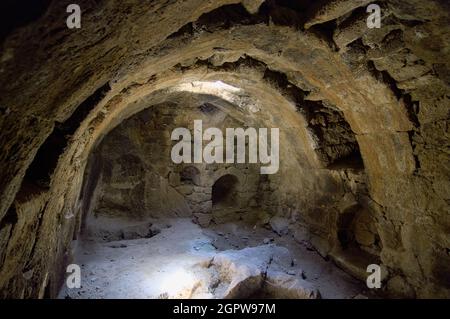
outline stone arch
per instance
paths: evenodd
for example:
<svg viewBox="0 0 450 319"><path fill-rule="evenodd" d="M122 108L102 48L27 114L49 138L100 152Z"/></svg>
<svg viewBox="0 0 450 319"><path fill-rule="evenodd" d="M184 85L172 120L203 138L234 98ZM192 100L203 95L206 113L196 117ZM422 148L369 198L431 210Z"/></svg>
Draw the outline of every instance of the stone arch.
<svg viewBox="0 0 450 319"><path fill-rule="evenodd" d="M238 178L231 174L227 174L222 176L216 180L212 187L212 197L211 195L213 209L223 206L226 207L232 207L236 205L237 195L236 197L237 190L237 186L239 182Z"/></svg>
<svg viewBox="0 0 450 319"><path fill-rule="evenodd" d="M197 66L192 61L210 61L213 66L227 65L245 54L265 63L268 68L285 74L293 84L304 89L308 101L321 100L339 108L355 134L369 178L368 201L387 222L380 219L384 229L383 240L402 235L407 242L418 234L425 247L420 254L412 247L405 247L406 261L399 264L391 254L400 248L393 243L384 260L394 268L402 268L417 288L430 277L437 279L427 261L448 258L447 242L436 234L437 221L443 219L448 209L448 176L446 158L438 160L443 152L439 148L447 117L446 99L448 88L439 81L446 75L446 55L428 50L425 45L414 40L412 26L395 16L415 20L414 28L429 30L438 44L441 32L433 32L444 11L439 4L413 6L414 10L405 12L401 5L389 3L396 32L386 32L378 46L365 31L355 37L353 24L356 12L342 11L334 1L324 1L324 6L318 5L316 14L294 7L286 8L290 14L277 16L277 8L266 6L258 13L258 5L247 7L251 1L242 1L251 15L238 11L237 19L229 19L229 10L220 10L231 2L223 0L203 6L196 1L169 4L161 14L168 14L161 32L154 33L156 19L150 19L153 10L131 10L133 4L109 4L107 11L114 13L100 18L87 9L86 18L96 20L83 29L86 33L72 33L60 38L60 25L42 19L15 32L5 43L5 53L2 57L1 99L3 149L2 156L0 219L4 218L19 190L25 173L40 146L51 133L55 123L63 123L92 90L111 80L111 91L79 126L63 153L59 153L56 168L51 167L52 179L44 184L49 188L32 199L39 212L27 215L42 215L39 225L51 231L40 236L30 257L37 266L45 258L38 253L46 250L47 243L55 243L60 252L68 247L67 238L60 238L59 226L68 234L72 228L71 221L63 219L79 206L77 201L85 165L93 143L99 135L106 134L109 121L124 119L121 108L131 111L136 100L132 96L143 96L166 80L168 88L177 84L175 69L193 75L186 83L205 78L208 72L199 72L197 77L188 70ZM398 55L403 47L423 58L416 64L386 63L386 56ZM47 274L54 271L54 266L45 269L32 280L39 287ZM64 12L61 4L55 2L48 7L49 17ZM323 30L338 25L342 20L351 23L333 35ZM32 60L22 63L31 48L20 44L20 38L35 50ZM308 168L321 167L313 152L302 152L313 159ZM107 19L109 24L118 27L98 32L98 26ZM130 19L121 19L122 5L130 12ZM134 31L131 37L123 37L122 28ZM107 4L90 2L90 10ZM40 45L44 36L50 38L47 46ZM376 69L365 69L366 58ZM76 52L73 59L66 58L69 51ZM135 28L128 28L129 21L136 21ZM408 267L417 262L426 266ZM347 60L363 62L348 65ZM401 232L397 219L403 219ZM48 83L52 83L54 90L47 90ZM176 9L176 18L169 13ZM430 157L427 152L431 148L433 152ZM323 176L316 172L318 180ZM304 20L309 22L302 28Z"/></svg>

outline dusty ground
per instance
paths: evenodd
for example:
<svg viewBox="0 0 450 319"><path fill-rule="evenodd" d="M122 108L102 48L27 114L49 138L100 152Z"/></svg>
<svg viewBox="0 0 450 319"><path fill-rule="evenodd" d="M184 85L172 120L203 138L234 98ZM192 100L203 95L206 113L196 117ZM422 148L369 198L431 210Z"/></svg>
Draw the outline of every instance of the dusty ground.
<svg viewBox="0 0 450 319"><path fill-rule="evenodd" d="M272 281L288 287L288 295L282 294L275 296L284 297L297 296L311 298L317 297L315 292L319 291L321 298L354 298L366 293L363 285L339 269L330 261L325 260L313 250L292 240L290 236L280 237L268 229L250 227L243 224L226 224L203 229L188 219L168 219L152 225L153 237L112 241L92 236L79 240L75 252L74 263L80 264L82 277L80 289L69 289L64 285L58 297L63 298L216 298L237 296L260 297L265 295L249 288L253 283L246 282L244 289L238 285L248 279L261 278L253 275L260 265L263 273L262 279L270 285L269 273L275 274ZM232 289L233 284L240 289Z"/></svg>

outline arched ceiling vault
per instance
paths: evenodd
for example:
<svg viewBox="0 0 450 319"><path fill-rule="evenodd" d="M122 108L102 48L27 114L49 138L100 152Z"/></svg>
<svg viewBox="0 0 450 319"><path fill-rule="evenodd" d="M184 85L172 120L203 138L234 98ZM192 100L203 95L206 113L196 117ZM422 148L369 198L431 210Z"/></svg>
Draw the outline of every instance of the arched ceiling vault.
<svg viewBox="0 0 450 319"><path fill-rule="evenodd" d="M82 56L89 56L91 50L89 44L81 51L77 50L77 35L69 35L62 50L46 48L45 54L51 54L53 61L73 56L70 61L60 61L70 71L63 73L55 83L51 93L36 100L32 107L21 111L21 119L36 118L42 132L49 134L53 125L49 118L61 123L71 114L71 110L103 83L110 82L111 90L102 103L106 105L127 97L130 91L137 91L145 84L165 77L167 72L177 66L183 71L195 66L198 60L206 61L216 67L226 66L246 56L261 64L257 67L285 75L290 84L302 89L305 94L304 100L322 101L341 110L359 142L363 158L368 154L390 154L381 159L374 155L365 161L368 172L378 173L387 163L381 162L401 160L402 165L388 165L402 173L411 172L408 144L407 132L412 128L407 109L403 102L399 101L387 85L375 79L369 71L362 71L356 77L340 56L319 32L300 32L293 26L274 25L259 14L251 14L238 10L236 21L245 20L240 22L223 23L219 20L240 6L214 10L221 5L235 2L215 1L213 7L198 5L185 20L182 24L184 14L180 12L177 22L166 30L172 30L172 35L152 34L159 39L143 40L139 34L151 29L151 25L144 24L144 17L136 18L134 32L136 42L117 46L114 42L122 37L119 28L107 37L97 40L95 56L89 60L96 64L94 70L86 59L76 59ZM19 174L2 178L5 192L13 195L18 189L17 179L25 173L26 164L16 169ZM21 95L13 94L19 86L30 79L18 78L14 82L4 83L6 88L15 98L14 104L20 103L21 99L27 99L23 104L28 104L34 99L28 99L29 92ZM50 69L43 65L31 73L42 78L52 77ZM36 149L23 149L23 164L30 163L35 153ZM45 135L39 134L29 146L38 145L45 139ZM400 154L394 155L392 145L405 144ZM107 58L118 55L121 62L111 65ZM13 197L0 207L3 215ZM94 26L90 26L80 32L88 32ZM158 21L158 29L162 28L160 24L169 22ZM69 83L76 78L79 83ZM40 51L36 51L36 58L40 56ZM5 103L10 104L6 95ZM52 95L57 103L51 101ZM43 83L36 78L36 83ZM37 86L36 90L45 89ZM374 150L374 142L378 149Z"/></svg>
<svg viewBox="0 0 450 319"><path fill-rule="evenodd" d="M0 156L0 221L4 220L14 200L24 200L27 208L37 210L36 232L25 268L41 267L49 246L58 248L49 258L47 268L34 278L34 282L46 286L46 276L62 254L73 233L72 226L64 229L66 214L75 211L88 156L102 138L123 120L144 109L165 101L187 97L191 94L214 96L231 104L227 111L238 118L243 114L257 124L284 127L291 146L284 152L294 151L298 163L312 169L327 170L333 158L327 150L326 135L321 134L318 116L330 114L339 119L361 154L368 177L369 198L379 209L380 235L384 245L381 260L394 269L400 269L414 287L428 286L428 297L447 274L443 265L448 265L448 224L445 218L448 208L448 78L448 5L441 1L395 0L379 1L386 14L383 29L367 32L364 22L366 1L349 0L305 1L295 6L280 0L150 1L79 1L83 3L83 28L74 31L65 28L66 1L53 1L35 21L0 37L3 42L0 57L0 119L2 152ZM57 163L48 188L23 199L21 189L37 155L56 132L65 138L53 160ZM0 278L0 288L14 273L17 260L8 260L10 266ZM210 86L219 81L240 90L227 94ZM413 244L418 237L421 247Z"/></svg>
<svg viewBox="0 0 450 319"><path fill-rule="evenodd" d="M232 29L212 34L203 33L182 47L171 43L175 41L172 37L155 49L157 56L148 53L148 58L135 66L125 65L112 80L110 96L114 97L110 103L104 102L107 110L118 99L127 99L120 108L159 86L164 87L175 86L179 83L197 81L207 78L209 73L237 68L255 74L255 78L247 80L254 83L271 81L263 78L266 72L275 72L285 76L289 84L301 90L305 95L302 101L291 101L301 103L308 103L310 99L332 105L341 111L355 134L360 145L363 159L368 158L366 165L368 172L377 175L385 166L391 168L395 174L407 174L415 170L407 132L412 129L413 124L408 117L408 111L403 101L398 99L388 86L374 78L368 71L362 72L355 78L339 56L326 43L312 34L301 34L288 27L258 25L256 26L237 26ZM237 87L248 86L248 90L255 89L256 85L245 85L245 81L234 80L233 84ZM249 59L254 66L238 63L243 59ZM218 40L227 42L227 48L218 48L219 44ZM204 68L200 73L189 76L190 69L198 70ZM258 38L255 34L268 34L265 39ZM405 146L399 149L393 147L400 144ZM383 154L381 158L377 158L377 154ZM221 80L219 75L214 80ZM183 80L177 79L181 76Z"/></svg>

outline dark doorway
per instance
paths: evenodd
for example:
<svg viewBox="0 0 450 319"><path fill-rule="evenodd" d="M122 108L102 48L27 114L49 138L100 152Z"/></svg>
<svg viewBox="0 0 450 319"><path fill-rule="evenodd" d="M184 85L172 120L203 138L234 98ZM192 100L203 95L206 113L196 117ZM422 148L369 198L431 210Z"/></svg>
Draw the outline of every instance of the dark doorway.
<svg viewBox="0 0 450 319"><path fill-rule="evenodd" d="M238 181L237 177L233 175L224 175L217 180L214 184L212 188L212 203L213 207L222 206L234 206L235 202L236 188Z"/></svg>

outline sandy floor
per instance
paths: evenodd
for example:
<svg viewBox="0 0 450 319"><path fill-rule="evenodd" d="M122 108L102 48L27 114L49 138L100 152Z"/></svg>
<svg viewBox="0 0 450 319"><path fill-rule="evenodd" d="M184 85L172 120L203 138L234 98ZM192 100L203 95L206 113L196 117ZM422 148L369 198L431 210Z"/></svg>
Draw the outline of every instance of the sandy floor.
<svg viewBox="0 0 450 319"><path fill-rule="evenodd" d="M149 238L105 242L98 238L82 239L77 244L74 263L81 266L81 289L69 289L64 285L60 293L59 298L156 298L187 297L181 292L195 281L196 267L205 264L221 251L242 249L246 247L261 247L266 251L278 246L287 248L292 258L283 269L291 275L300 276L319 290L322 298L352 298L364 293L364 285L343 272L331 262L325 260L315 252L297 243L289 237L280 237L271 231L263 228L254 229L240 224L226 224L207 229L202 229L188 219L172 219L159 222L160 233ZM201 290L190 297L197 298L215 298L214 294Z"/></svg>

